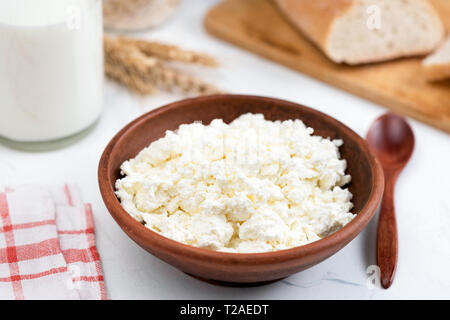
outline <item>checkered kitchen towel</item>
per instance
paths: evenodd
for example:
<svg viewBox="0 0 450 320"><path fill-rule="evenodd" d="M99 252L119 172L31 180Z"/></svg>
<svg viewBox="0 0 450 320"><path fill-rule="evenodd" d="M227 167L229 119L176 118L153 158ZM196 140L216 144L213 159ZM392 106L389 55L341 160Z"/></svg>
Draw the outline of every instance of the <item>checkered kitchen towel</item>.
<svg viewBox="0 0 450 320"><path fill-rule="evenodd" d="M95 243L94 229L92 212L90 204L83 203L76 187L71 185L66 185L58 187L23 186L12 189L8 188L0 193L0 299L106 299L106 293L100 260Z"/></svg>

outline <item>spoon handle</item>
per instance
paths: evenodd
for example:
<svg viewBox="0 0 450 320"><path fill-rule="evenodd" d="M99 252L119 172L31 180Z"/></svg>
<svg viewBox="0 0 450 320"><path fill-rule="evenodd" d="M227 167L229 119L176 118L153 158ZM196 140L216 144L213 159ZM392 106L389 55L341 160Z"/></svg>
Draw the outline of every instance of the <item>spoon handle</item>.
<svg viewBox="0 0 450 320"><path fill-rule="evenodd" d="M378 226L377 245L377 262L381 272L381 285L386 289L390 287L394 279L397 264L398 250L398 239L394 203L394 195L395 177L390 173L386 173L385 189L381 206Z"/></svg>

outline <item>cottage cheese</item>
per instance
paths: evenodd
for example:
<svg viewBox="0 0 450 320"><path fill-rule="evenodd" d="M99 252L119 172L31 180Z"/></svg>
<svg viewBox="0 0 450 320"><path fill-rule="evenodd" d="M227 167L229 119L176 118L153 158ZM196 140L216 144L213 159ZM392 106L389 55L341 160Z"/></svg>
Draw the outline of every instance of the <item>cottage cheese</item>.
<svg viewBox="0 0 450 320"><path fill-rule="evenodd" d="M197 123L181 125L177 131L167 131L165 136L144 149L133 159L124 162L121 167L123 178L116 181L116 193L123 207L129 214L152 230L164 236L189 245L221 251L243 253L273 251L302 245L319 239L335 231L351 221L354 216L350 211L352 194L342 187L350 181L350 176L345 174L346 161L340 159L338 148L343 144L342 140L331 140L312 135L313 129L305 126L301 120L268 121L260 114L245 114L228 125L220 119L213 120L208 126Z"/></svg>

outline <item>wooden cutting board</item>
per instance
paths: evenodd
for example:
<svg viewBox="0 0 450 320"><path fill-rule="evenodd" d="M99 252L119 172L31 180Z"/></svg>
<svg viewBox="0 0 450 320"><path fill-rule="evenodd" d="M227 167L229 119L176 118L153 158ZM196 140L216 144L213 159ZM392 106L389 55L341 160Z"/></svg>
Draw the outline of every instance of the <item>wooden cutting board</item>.
<svg viewBox="0 0 450 320"><path fill-rule="evenodd" d="M314 77L325 82L372 101L385 106L394 111L412 117L450 133L450 80L433 83L426 82L421 75L420 64L421 58L398 59L394 61L355 67L335 64L329 60L310 42L306 39L282 17L272 0L225 0L207 14L205 21L206 28L211 34L275 61ZM450 0L433 0L444 20L450 31Z"/></svg>

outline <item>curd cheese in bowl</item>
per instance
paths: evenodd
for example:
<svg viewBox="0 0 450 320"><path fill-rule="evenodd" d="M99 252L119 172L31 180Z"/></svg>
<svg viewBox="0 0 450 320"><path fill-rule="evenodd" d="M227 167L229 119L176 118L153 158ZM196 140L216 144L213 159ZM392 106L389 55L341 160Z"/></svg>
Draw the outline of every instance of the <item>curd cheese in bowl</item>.
<svg viewBox="0 0 450 320"><path fill-rule="evenodd" d="M268 252L300 246L320 239L343 227L356 216L350 212L352 208L352 194L344 187L352 178L346 173L347 163L340 156L339 147L343 144L343 140L332 140L313 135L313 129L306 127L301 120L271 121L265 120L262 114L246 113L228 124L219 119L213 120L208 126L200 123L183 124L176 131L167 131L165 136L153 142L133 159L124 162L121 166L122 177L116 181L116 194L122 206L130 215L150 229L168 238L193 246L220 251L239 253Z"/></svg>

